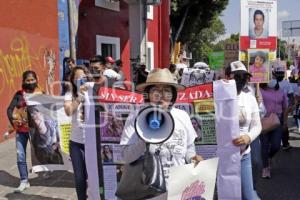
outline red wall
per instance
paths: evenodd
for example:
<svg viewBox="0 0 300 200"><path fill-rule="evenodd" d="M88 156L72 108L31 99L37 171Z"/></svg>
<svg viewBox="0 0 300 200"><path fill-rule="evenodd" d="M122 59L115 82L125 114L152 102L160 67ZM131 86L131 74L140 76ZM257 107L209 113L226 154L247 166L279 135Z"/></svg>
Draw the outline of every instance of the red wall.
<svg viewBox="0 0 300 200"><path fill-rule="evenodd" d="M0 117L1 121L0 126L0 141L3 139L2 134L7 131L8 121L6 114L6 110L13 96L17 90L21 88L21 76L24 71L30 69L35 71L38 75L40 85L45 92L50 89L47 83L47 78L50 73L50 71L54 73L54 79L59 81L58 38L58 22L57 1L53 0L32 0L30 1L10 0L8 1L0 1L0 13L2 13L0 20L0 94L1 98ZM47 61L53 61L54 65L51 64Z"/></svg>
<svg viewBox="0 0 300 200"><path fill-rule="evenodd" d="M169 34L170 30L169 15L169 1L162 1L161 5L159 6L154 6L153 11L153 20L148 20L147 24L148 26L148 41L154 42L154 53L155 57L154 62L154 66L157 67L161 68L168 67L170 63L170 50Z"/></svg>
<svg viewBox="0 0 300 200"><path fill-rule="evenodd" d="M110 10L95 6L95 0L86 0L81 2L79 9L79 17L78 40L78 45L77 58L82 59L89 59L96 54L96 35L100 35L120 38L120 51L121 59L123 62L123 70L125 74L127 79L130 80L130 60L129 29L129 14L128 5L124 2L120 0L120 11L118 12Z"/></svg>

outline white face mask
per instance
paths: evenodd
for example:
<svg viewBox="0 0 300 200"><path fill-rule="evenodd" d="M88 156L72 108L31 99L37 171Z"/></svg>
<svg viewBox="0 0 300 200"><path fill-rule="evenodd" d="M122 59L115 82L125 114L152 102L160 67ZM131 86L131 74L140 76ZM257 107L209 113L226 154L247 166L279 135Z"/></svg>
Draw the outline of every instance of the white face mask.
<svg viewBox="0 0 300 200"><path fill-rule="evenodd" d="M275 88L276 84L277 84L277 80L276 79L272 79L268 84L268 87L271 88Z"/></svg>

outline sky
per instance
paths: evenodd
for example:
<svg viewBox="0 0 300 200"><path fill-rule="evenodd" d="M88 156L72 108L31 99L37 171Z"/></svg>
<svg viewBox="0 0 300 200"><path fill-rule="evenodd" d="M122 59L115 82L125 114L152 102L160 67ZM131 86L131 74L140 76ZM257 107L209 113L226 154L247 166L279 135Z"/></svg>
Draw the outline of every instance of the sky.
<svg viewBox="0 0 300 200"><path fill-rule="evenodd" d="M226 38L232 34L232 33L236 33L240 32L240 1L242 0L229 0L227 7L222 13L221 20L224 22L226 34L222 36L221 36L220 40ZM280 33L281 25L281 21L294 20L300 20L300 0L278 0L277 3L277 8L278 14L277 18L278 36L280 36L279 31ZM298 44L300 44L300 37L295 37L295 38L290 38L290 40L295 39ZM288 39L286 38L281 38L286 40Z"/></svg>

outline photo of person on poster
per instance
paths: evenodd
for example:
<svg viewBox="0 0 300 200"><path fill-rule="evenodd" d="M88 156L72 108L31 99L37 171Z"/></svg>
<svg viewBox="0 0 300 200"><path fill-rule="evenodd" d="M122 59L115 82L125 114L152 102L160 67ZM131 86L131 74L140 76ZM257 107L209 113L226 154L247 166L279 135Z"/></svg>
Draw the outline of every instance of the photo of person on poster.
<svg viewBox="0 0 300 200"><path fill-rule="evenodd" d="M251 39L266 38L269 36L268 23L268 18L267 13L266 11L257 9L251 8L249 10L249 36Z"/></svg>
<svg viewBox="0 0 300 200"><path fill-rule="evenodd" d="M191 116L191 121L194 128L196 132L197 136L197 139L196 137L195 142L201 142L202 140L202 128L201 123L199 119L197 117L193 116L192 118Z"/></svg>
<svg viewBox="0 0 300 200"><path fill-rule="evenodd" d="M249 53L248 57L249 57L249 66L248 70L252 77L250 77L250 82L255 83L265 83L269 81L268 59L268 52L263 50L252 51L250 50L247 52Z"/></svg>
<svg viewBox="0 0 300 200"><path fill-rule="evenodd" d="M123 120L121 116L116 116L103 114L103 115L100 116L102 125L101 126L101 131L103 139L103 140L108 141L120 141L120 138L123 130L124 124Z"/></svg>
<svg viewBox="0 0 300 200"><path fill-rule="evenodd" d="M63 159L60 151L60 147L59 140L60 142L59 134L58 125L56 121L45 115L37 108L34 106L30 106L32 107L28 107L28 112L30 115L29 119L30 131L31 140L33 147L35 155L40 164L63 164Z"/></svg>
<svg viewBox="0 0 300 200"><path fill-rule="evenodd" d="M110 146L108 145L103 145L102 148L102 161L104 164L113 163L113 152Z"/></svg>

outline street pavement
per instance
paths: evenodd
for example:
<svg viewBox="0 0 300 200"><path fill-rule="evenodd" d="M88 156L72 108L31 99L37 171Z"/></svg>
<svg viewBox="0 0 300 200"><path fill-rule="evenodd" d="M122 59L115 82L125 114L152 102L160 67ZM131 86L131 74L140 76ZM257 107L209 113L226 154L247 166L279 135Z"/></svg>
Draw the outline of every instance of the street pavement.
<svg viewBox="0 0 300 200"><path fill-rule="evenodd" d="M292 148L286 151L281 149L275 156L272 160L271 171L271 179L265 179L259 178L257 186L258 193L263 200L300 200L300 134L295 126L291 126L294 124L291 117L289 121L290 133L290 143Z"/></svg>
<svg viewBox="0 0 300 200"><path fill-rule="evenodd" d="M42 174L37 174L29 173L29 177L31 186L30 188L26 190L21 194L14 193L14 188L18 187L19 183L19 178L18 169L16 163L16 158L15 139L13 138L0 143L0 200L8 199L9 200L69 200L73 200L77 199L73 180L74 178L72 173L65 171L56 171L51 174L49 178L44 178ZM29 169L31 168L30 153L30 145L28 145L27 152L27 162L29 165Z"/></svg>
<svg viewBox="0 0 300 200"><path fill-rule="evenodd" d="M0 200L4 199L15 200L76 200L76 193L74 187L73 174L65 171L57 171L52 173L49 179L44 178L42 174L29 174L31 187L20 194L13 193L14 188L18 186L19 182L19 177L16 162L15 139L10 139L0 143ZM300 200L300 135L297 128L294 126L293 119L290 117L290 144L294 147L287 151L281 150L277 153L272 162L272 179L266 179L258 178L257 190L262 199L263 200ZM29 164L30 162L30 156L26 156ZM30 155L30 150L28 146L27 153Z"/></svg>

